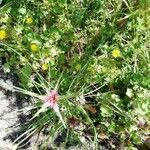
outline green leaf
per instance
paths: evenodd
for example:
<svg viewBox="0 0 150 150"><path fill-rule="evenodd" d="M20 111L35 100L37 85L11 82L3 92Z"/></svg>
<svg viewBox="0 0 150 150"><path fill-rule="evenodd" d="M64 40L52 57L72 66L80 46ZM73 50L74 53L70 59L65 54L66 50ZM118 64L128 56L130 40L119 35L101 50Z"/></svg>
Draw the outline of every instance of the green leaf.
<svg viewBox="0 0 150 150"><path fill-rule="evenodd" d="M26 13L26 9L24 8L20 8L19 11L20 14L25 15Z"/></svg>
<svg viewBox="0 0 150 150"><path fill-rule="evenodd" d="M64 5L66 2L66 0L58 0L59 4L60 4Z"/></svg>
<svg viewBox="0 0 150 150"><path fill-rule="evenodd" d="M21 85L24 87L28 88L28 85L30 81L30 77L32 72L32 69L30 65L27 65L22 68L21 69L19 73L19 76L21 81Z"/></svg>
<svg viewBox="0 0 150 150"><path fill-rule="evenodd" d="M9 63L5 63L3 66L4 71L6 72L10 72L10 67Z"/></svg>
<svg viewBox="0 0 150 150"><path fill-rule="evenodd" d="M150 87L150 78L148 77L143 77L142 85L145 86Z"/></svg>
<svg viewBox="0 0 150 150"><path fill-rule="evenodd" d="M111 116L112 114L112 113L111 109L107 107L102 105L100 109L102 114L102 116L105 116L103 117L107 116Z"/></svg>
<svg viewBox="0 0 150 150"><path fill-rule="evenodd" d="M132 134L131 132L131 137L133 142L136 144L140 144L141 143L141 139L139 135L137 133L133 132Z"/></svg>
<svg viewBox="0 0 150 150"><path fill-rule="evenodd" d="M10 8L11 4L11 2L10 2L6 4L0 8L0 15L4 13L6 12L4 11L6 11Z"/></svg>
<svg viewBox="0 0 150 150"><path fill-rule="evenodd" d="M58 5L56 5L53 9L53 11L57 14L58 14L62 13L63 9L64 8L62 8Z"/></svg>

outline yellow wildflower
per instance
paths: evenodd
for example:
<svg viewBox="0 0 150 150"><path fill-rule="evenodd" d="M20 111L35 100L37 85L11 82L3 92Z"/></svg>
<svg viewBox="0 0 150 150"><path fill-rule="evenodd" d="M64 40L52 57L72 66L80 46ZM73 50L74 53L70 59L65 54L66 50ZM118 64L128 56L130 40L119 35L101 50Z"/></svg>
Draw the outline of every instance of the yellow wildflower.
<svg viewBox="0 0 150 150"><path fill-rule="evenodd" d="M33 52L37 52L38 50L38 45L34 43L32 43L30 47L31 51Z"/></svg>
<svg viewBox="0 0 150 150"><path fill-rule="evenodd" d="M45 62L42 66L42 68L44 71L48 70L48 64L46 63Z"/></svg>
<svg viewBox="0 0 150 150"><path fill-rule="evenodd" d="M121 53L119 49L117 48L112 51L112 56L116 58L121 56Z"/></svg>
<svg viewBox="0 0 150 150"><path fill-rule="evenodd" d="M26 20L27 25L28 24L32 24L33 22L33 21L32 17L28 17Z"/></svg>
<svg viewBox="0 0 150 150"><path fill-rule="evenodd" d="M0 40L1 40L5 39L7 34L5 30L1 29L0 32Z"/></svg>

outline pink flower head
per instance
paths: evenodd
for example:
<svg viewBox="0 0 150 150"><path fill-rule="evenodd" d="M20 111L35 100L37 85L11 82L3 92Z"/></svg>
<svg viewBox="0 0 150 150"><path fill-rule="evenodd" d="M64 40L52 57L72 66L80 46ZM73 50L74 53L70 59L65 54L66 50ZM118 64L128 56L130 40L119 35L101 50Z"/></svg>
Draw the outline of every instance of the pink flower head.
<svg viewBox="0 0 150 150"><path fill-rule="evenodd" d="M56 113L57 115L60 119L64 127L66 128L65 122L64 121L60 113L57 101L58 101L58 95L59 97L57 90L55 89L53 90L52 91L47 93L47 95L43 96L40 97L40 100L41 98L44 102L44 109L46 105L46 107L48 107L52 108Z"/></svg>
<svg viewBox="0 0 150 150"><path fill-rule="evenodd" d="M58 93L57 90L53 89L55 90L50 91L52 92L47 93L47 95L43 97L43 99L47 107L50 107L54 109L54 111L57 106L58 97Z"/></svg>

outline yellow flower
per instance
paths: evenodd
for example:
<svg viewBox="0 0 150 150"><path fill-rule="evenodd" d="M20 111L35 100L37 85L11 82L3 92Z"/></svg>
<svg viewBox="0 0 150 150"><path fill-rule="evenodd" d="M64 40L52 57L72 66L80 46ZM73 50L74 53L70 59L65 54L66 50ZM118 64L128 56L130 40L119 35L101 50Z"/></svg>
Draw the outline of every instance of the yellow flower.
<svg viewBox="0 0 150 150"><path fill-rule="evenodd" d="M1 29L0 32L0 40L1 40L5 39L7 34L5 30Z"/></svg>
<svg viewBox="0 0 150 150"><path fill-rule="evenodd" d="M28 17L26 20L27 25L28 24L32 24L33 22L33 21L32 17Z"/></svg>
<svg viewBox="0 0 150 150"><path fill-rule="evenodd" d="M42 66L42 68L44 71L48 70L48 64L46 63L45 62Z"/></svg>
<svg viewBox="0 0 150 150"><path fill-rule="evenodd" d="M37 52L38 50L38 45L34 43L32 43L30 47L31 51L33 52Z"/></svg>
<svg viewBox="0 0 150 150"><path fill-rule="evenodd" d="M121 56L121 53L119 49L117 48L112 51L112 56L116 58Z"/></svg>

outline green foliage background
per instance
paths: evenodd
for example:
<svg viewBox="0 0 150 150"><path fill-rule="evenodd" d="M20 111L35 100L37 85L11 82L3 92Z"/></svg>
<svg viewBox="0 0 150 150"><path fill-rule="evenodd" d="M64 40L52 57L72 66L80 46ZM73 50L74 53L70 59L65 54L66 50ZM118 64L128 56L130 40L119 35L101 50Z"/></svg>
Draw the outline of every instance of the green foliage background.
<svg viewBox="0 0 150 150"><path fill-rule="evenodd" d="M18 74L20 86L29 90L34 90L35 85L31 82L31 78L38 73L48 81L48 73L52 74L50 80L53 88L62 72L62 77L63 81L59 88L59 93L62 95L75 94L77 98L83 92L90 92L101 86L103 87L93 93L95 97L88 96L84 105L75 98L71 99L64 99L59 104L67 110L62 115L67 119L73 116L80 119L80 122L86 125L93 123L89 130L93 130L93 125L98 135L99 127L108 137L115 133L120 135L120 140L126 148L134 148L133 144L138 144L145 139L145 135L149 132L150 111L150 53L149 49L150 45L150 12L148 0L136 0L132 1L128 0L76 0L24 0L17 1L17 0L8 1L3 0L0 10L1 23L0 24L0 29L5 29L7 33L7 39L0 41L1 47L0 56L6 60L3 66L6 72L10 71ZM51 112L45 112L45 114L50 113L54 122L56 129L52 132L57 132L60 125L55 115ZM121 57L113 58L112 51L117 48L121 51ZM31 51L30 47L31 43L36 43L39 51L35 52ZM44 127L45 122L49 121L49 118L45 118L42 122L36 123L37 127ZM49 64L49 70L42 70L42 64ZM34 22L28 25L26 21L30 16ZM79 135L73 129L68 131L71 134ZM93 114L90 108L96 109L96 113ZM98 142L102 138L96 137ZM89 116L86 120L84 116ZM129 139L127 143L125 139ZM43 79L43 84L46 84ZM71 106L68 101L71 101Z"/></svg>

